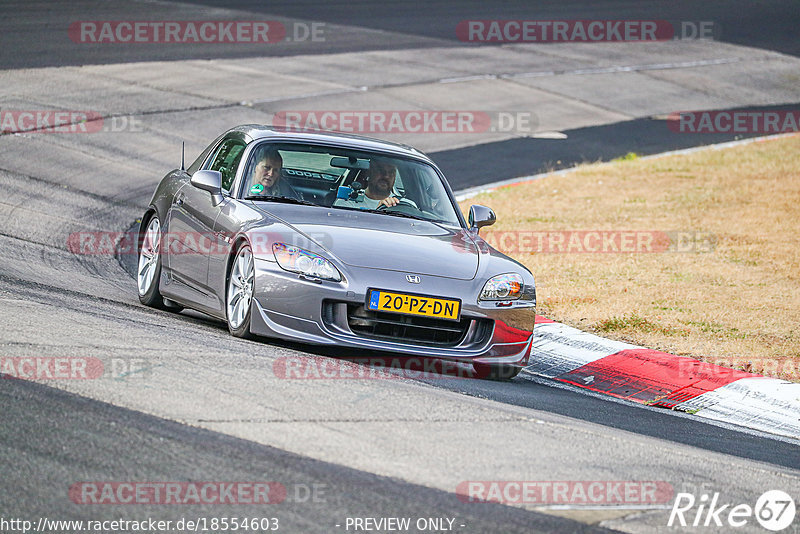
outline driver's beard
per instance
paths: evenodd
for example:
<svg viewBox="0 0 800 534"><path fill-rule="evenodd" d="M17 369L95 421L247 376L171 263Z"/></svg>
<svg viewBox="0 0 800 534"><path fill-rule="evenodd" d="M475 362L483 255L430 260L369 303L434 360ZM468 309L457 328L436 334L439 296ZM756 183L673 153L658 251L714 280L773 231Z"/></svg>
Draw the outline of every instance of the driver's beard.
<svg viewBox="0 0 800 534"><path fill-rule="evenodd" d="M371 185L370 189L370 193L372 193L372 196L377 197L384 198L388 197L391 193L391 188L385 188L377 183Z"/></svg>

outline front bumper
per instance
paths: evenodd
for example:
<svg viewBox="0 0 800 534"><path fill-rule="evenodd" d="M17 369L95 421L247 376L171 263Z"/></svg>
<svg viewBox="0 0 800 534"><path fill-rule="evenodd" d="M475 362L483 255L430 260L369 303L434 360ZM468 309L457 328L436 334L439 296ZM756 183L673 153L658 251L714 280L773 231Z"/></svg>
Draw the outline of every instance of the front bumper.
<svg viewBox="0 0 800 534"><path fill-rule="evenodd" d="M250 331L257 335L307 343L365 350L386 351L408 355L438 358L461 362L523 366L527 364L530 354L535 316L535 299L512 301L498 305L493 302L478 303L477 298L485 280L463 280L427 275L421 276L421 282L412 286L406 281L406 272L348 267L343 282L313 281L283 270L274 262L257 258L254 302ZM368 288L378 288L392 291L461 298L464 333L456 339L443 343L370 335L351 327L352 312L364 304Z"/></svg>

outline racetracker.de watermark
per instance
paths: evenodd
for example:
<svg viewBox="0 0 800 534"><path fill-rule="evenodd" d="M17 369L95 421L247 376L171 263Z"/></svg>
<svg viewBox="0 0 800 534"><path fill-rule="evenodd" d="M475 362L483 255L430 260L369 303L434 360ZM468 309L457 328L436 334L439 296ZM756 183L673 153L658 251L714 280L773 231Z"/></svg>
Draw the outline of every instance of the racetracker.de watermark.
<svg viewBox="0 0 800 534"><path fill-rule="evenodd" d="M158 252L167 255L230 255L231 245L238 234L221 232L163 232L158 240ZM68 251L77 255L139 255L138 241L140 234L134 231L78 231L68 235L66 245ZM274 242L280 239L286 241L286 237L279 233L253 232L248 235L248 241L254 254L272 256ZM288 244L306 249L320 246L327 247L331 245L331 235L326 232L312 232L305 234L298 234L290 237Z"/></svg>
<svg viewBox="0 0 800 534"><path fill-rule="evenodd" d="M80 255L139 255L138 243L139 233L132 231L80 231L69 234L66 245L69 252ZM231 251L231 241L235 234L209 232L165 232L160 235L158 253L169 255L229 255ZM253 253L272 255L273 236L265 233L254 233L249 240ZM311 235L324 244L326 235ZM303 238L303 246L309 246L311 242Z"/></svg>
<svg viewBox="0 0 800 534"><path fill-rule="evenodd" d="M238 505L251 505L278 504L287 499L287 488L282 483L271 481L258 482L246 481L231 481L153 482L98 481L94 482L81 482L71 485L68 492L71 501L76 504L87 505L215 505L223 504Z"/></svg>
<svg viewBox="0 0 800 534"><path fill-rule="evenodd" d="M15 378L37 380L53 380L94 379L102 377L104 373L104 366L102 361L95 357L0 357L0 378Z"/></svg>
<svg viewBox="0 0 800 534"><path fill-rule="evenodd" d="M457 499L465 503L491 503L535 505L619 506L637 506L665 504L671 500L674 492L672 485L663 481L463 481L456 486Z"/></svg>
<svg viewBox="0 0 800 534"><path fill-rule="evenodd" d="M133 116L119 116L103 117L99 112L80 110L0 110L0 134L8 134L29 132L34 133L69 134L87 134L103 132L143 132L142 122L140 118Z"/></svg>
<svg viewBox="0 0 800 534"><path fill-rule="evenodd" d="M296 357L278 357L273 363L272 372L277 378L291 380L338 380L424 378L428 379L449 378L479 378L480 374L470 365L424 357L403 356L359 358L345 360L311 356L300 356Z"/></svg>
<svg viewBox="0 0 800 534"><path fill-rule="evenodd" d="M789 356L781 358L761 358L730 356L713 356L705 358L702 362L689 358L682 358L678 360L678 376L682 378L692 378L700 375L699 370L704 378L714 380L729 380L743 377L745 373L775 377L791 380L800 379L800 360ZM727 332L733 336L740 334L736 329L732 328Z"/></svg>
<svg viewBox="0 0 800 534"><path fill-rule="evenodd" d="M774 134L800 132L800 110L713 110L711 111L685 111L671 113L667 118L667 124L670 130L677 133Z"/></svg>
<svg viewBox="0 0 800 534"><path fill-rule="evenodd" d="M495 231L487 230L481 235L491 246L507 254L570 253L659 253L676 252L691 253L710 252L714 250L717 240L716 235L708 232L692 231L593 230L533 231L512 230L508 231Z"/></svg>
<svg viewBox="0 0 800 534"><path fill-rule="evenodd" d="M672 40L709 39L717 38L720 33L719 25L713 21L624 20L509 20L464 20L457 25L455 31L458 39L465 42L515 43L606 42L655 42Z"/></svg>
<svg viewBox="0 0 800 534"><path fill-rule="evenodd" d="M451 134L506 133L529 134L535 132L538 125L537 116L531 111L434 110L286 110L275 113L272 124L290 131L317 131L321 130L363 134Z"/></svg>
<svg viewBox="0 0 800 534"><path fill-rule="evenodd" d="M566 253L704 253L711 252L716 248L717 237L714 233L699 231L586 230L536 231L515 230L501 231L486 230L480 235L488 244L500 251L509 254ZM169 255L230 255L233 234L206 232L166 232L161 235L158 246L158 253ZM80 231L69 234L66 245L71 253L81 255L137 255L139 234L135 232L89 231ZM280 236L266 233L254 233L248 237L253 253L272 255L273 241ZM331 235L325 232L318 232L296 238L291 244L302 248L313 247L317 243L326 246L331 244ZM470 250L465 244L463 234L454 234L451 245L459 251Z"/></svg>
<svg viewBox="0 0 800 534"><path fill-rule="evenodd" d="M295 22L284 24L276 20L258 21L139 21L116 20L118 21L77 21L70 24L67 34L72 42L83 44L220 44L272 44L282 42L325 42L325 22Z"/></svg>
<svg viewBox="0 0 800 534"><path fill-rule="evenodd" d="M128 358L118 357L103 359L95 357L35 357L31 356L13 357L0 356L0 379L55 380L80 380L111 379L119 381L137 380L151 378L153 365L147 358Z"/></svg>

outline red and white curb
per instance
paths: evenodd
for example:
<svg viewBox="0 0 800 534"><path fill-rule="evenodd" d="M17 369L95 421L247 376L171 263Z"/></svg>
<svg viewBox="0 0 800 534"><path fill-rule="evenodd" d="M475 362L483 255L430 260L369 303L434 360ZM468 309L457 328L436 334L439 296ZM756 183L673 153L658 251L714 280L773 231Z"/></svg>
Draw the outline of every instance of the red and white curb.
<svg viewBox="0 0 800 534"><path fill-rule="evenodd" d="M777 435L800 439L800 384L753 374L622 342L606 339L537 315L530 365L525 369L533 374L630 401L691 413L698 417L746 427Z"/></svg>

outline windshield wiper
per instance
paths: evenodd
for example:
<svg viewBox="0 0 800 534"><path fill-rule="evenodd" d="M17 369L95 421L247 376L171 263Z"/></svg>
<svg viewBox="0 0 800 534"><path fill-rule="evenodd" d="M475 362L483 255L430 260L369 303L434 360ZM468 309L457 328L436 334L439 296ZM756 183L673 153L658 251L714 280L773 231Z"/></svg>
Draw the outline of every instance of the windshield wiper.
<svg viewBox="0 0 800 534"><path fill-rule="evenodd" d="M246 196L243 200L260 201L266 201L286 203L295 204L317 206L319 205L311 202L290 197L278 196L262 195Z"/></svg>
<svg viewBox="0 0 800 534"><path fill-rule="evenodd" d="M430 219L415 215L409 214L402 212L390 211L386 210L368 209L363 211L388 215L399 217L414 219L429 222L437 222Z"/></svg>
<svg viewBox="0 0 800 534"><path fill-rule="evenodd" d="M452 226L454 224L442 219L432 219L400 212L373 209L359 208L347 206L331 206L336 209L352 211L364 213L372 213L383 214L423 221L435 224L443 228L446 227L442 225Z"/></svg>

